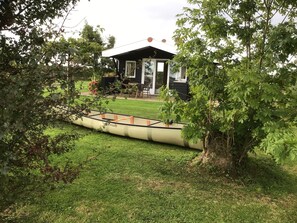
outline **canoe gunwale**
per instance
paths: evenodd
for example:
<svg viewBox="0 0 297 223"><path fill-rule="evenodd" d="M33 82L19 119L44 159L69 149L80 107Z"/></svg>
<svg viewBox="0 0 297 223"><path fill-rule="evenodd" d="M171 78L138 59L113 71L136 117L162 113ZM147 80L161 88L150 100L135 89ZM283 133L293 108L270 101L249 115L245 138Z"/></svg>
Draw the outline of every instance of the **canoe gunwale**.
<svg viewBox="0 0 297 223"><path fill-rule="evenodd" d="M176 130L182 130L182 128L178 127L174 127L158 126L154 126L152 125L161 123L161 121L157 123L155 123L148 125L131 124L127 123L123 123L114 121L110 121L102 119L95 118L88 116L83 116L83 118L88 118L94 120L103 122L107 124L108 126L108 124L112 124L128 126L142 127L147 128L155 128L159 129Z"/></svg>
<svg viewBox="0 0 297 223"><path fill-rule="evenodd" d="M135 118L137 118L145 120L155 121L157 123L153 123L149 125L142 124L144 125L136 124L124 123L120 122L112 121L114 119L103 118L105 119L99 118L94 118L94 116L98 116L104 114L119 115L127 117L131 117L129 115L114 113L99 113L101 114L97 114L82 116L84 118L88 118L106 123L107 124L114 124L128 126L142 127L149 128L167 129L170 130L181 130L184 128L178 127L168 127L164 125L165 126L154 126L154 125L162 123L162 121L160 120L146 118L137 116L132 116ZM178 124L184 124L182 123L175 123Z"/></svg>

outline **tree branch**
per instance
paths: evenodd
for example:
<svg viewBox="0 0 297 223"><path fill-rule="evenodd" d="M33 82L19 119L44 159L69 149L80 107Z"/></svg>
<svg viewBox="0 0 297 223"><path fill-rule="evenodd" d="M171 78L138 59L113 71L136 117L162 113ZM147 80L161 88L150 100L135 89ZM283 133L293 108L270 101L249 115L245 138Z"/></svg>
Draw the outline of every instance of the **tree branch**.
<svg viewBox="0 0 297 223"><path fill-rule="evenodd" d="M58 31L58 34L60 34L68 17L70 13L75 7L75 5L73 5L68 11L65 16L60 27ZM55 42L58 37L58 35L56 35L53 42Z"/></svg>
<svg viewBox="0 0 297 223"><path fill-rule="evenodd" d="M263 34L262 45L260 49L260 53L259 70L261 71L263 63L264 58L265 46L266 41L268 32L269 30L269 21L271 20L270 16L273 0L271 0L269 3L269 0L264 0L264 2L266 9L266 18L264 30L263 29Z"/></svg>

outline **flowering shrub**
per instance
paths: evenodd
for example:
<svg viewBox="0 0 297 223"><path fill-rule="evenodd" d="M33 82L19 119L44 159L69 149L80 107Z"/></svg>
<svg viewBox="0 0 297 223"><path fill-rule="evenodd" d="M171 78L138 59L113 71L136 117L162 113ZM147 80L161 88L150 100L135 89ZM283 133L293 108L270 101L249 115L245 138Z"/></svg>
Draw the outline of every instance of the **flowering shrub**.
<svg viewBox="0 0 297 223"><path fill-rule="evenodd" d="M97 94L98 92L98 86L99 82L96 80L91 80L93 81L89 82L88 87L90 93L93 94Z"/></svg>

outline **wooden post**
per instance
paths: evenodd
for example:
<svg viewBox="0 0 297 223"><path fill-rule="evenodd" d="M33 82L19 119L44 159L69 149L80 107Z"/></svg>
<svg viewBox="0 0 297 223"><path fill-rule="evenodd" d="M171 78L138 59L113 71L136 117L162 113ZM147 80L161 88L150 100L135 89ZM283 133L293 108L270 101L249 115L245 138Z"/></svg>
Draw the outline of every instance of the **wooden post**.
<svg viewBox="0 0 297 223"><path fill-rule="evenodd" d="M134 124L134 116L130 116L130 124Z"/></svg>
<svg viewBox="0 0 297 223"><path fill-rule="evenodd" d="M118 120L118 115L114 115L114 121L117 122Z"/></svg>
<svg viewBox="0 0 297 223"><path fill-rule="evenodd" d="M100 117L101 115L101 119L105 119L105 114L101 114Z"/></svg>
<svg viewBox="0 0 297 223"><path fill-rule="evenodd" d="M146 124L148 127L151 123L150 122L150 120L146 120Z"/></svg>

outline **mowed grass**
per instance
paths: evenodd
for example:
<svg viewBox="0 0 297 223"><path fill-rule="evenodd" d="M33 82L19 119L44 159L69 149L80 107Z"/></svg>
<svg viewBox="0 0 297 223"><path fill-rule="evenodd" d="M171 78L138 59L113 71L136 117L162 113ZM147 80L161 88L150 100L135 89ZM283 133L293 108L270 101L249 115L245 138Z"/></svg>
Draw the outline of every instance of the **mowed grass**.
<svg viewBox="0 0 297 223"><path fill-rule="evenodd" d="M159 119L160 113L159 109L162 104L162 102L158 101L154 101L136 100L129 98L125 99L117 99L114 101L111 100L107 106L115 113L126 114L143 117L155 119Z"/></svg>
<svg viewBox="0 0 297 223"><path fill-rule="evenodd" d="M121 114L127 114L142 117L150 118L155 119L159 119L159 109L162 104L161 100L149 100L151 99L146 97L142 98L145 99L141 101L139 97L136 101L134 97L130 97L125 98L121 97L117 97L117 99L115 100L110 99L108 105L107 103L107 108L109 109L113 112ZM89 92L88 89L88 85L89 81L78 81L75 83L76 89L77 89L81 91L82 93ZM91 97L93 96L89 96L87 97ZM96 107L93 108L96 109ZM86 96L81 96L84 97Z"/></svg>
<svg viewBox="0 0 297 223"><path fill-rule="evenodd" d="M88 85L90 81L75 81L75 88L80 91L83 92L89 92L89 88L88 90L89 85Z"/></svg>
<svg viewBox="0 0 297 223"><path fill-rule="evenodd" d="M62 129L49 129L50 134L68 131L75 131L82 136L76 145L76 149L60 157L52 157L56 163L65 163L68 159L77 164L83 162L84 164L79 177L70 184L55 184L50 187L45 185L36 184L36 179L28 177L25 186L13 187L14 202L10 204L1 202L1 217L4 222L54 222L58 223L71 222L293 222L297 222L297 180L296 176L297 170L295 165L281 166L275 165L267 156L255 156L251 158L249 171L244 177L233 180L226 177L211 176L204 173L195 166L191 166L191 161L198 153L197 151L187 150L178 147L124 138L88 130L77 126L63 125Z"/></svg>
<svg viewBox="0 0 297 223"><path fill-rule="evenodd" d="M75 149L61 156L51 158L56 163L61 164L71 161L75 164L83 163L80 175L70 184L57 183L50 185L41 183L42 179L32 176L28 176L17 185L12 184L9 189L0 195L0 222L26 222L30 223L47 222L51 223L94 222L234 222L297 222L297 165L291 162L282 166L274 164L271 158L260 153L252 155L247 167L245 175L235 179L231 179L227 176L208 175L192 163L193 158L199 155L198 151L184 149L176 146L167 145L130 139L97 132L77 126L62 123L60 128L49 129L48 134L53 135L64 132L77 132L82 137L77 141ZM120 111L125 109L135 111L141 110L142 116L148 116L144 112L143 107L148 107L148 113L157 113L158 105L129 100L118 100L110 104Z"/></svg>

